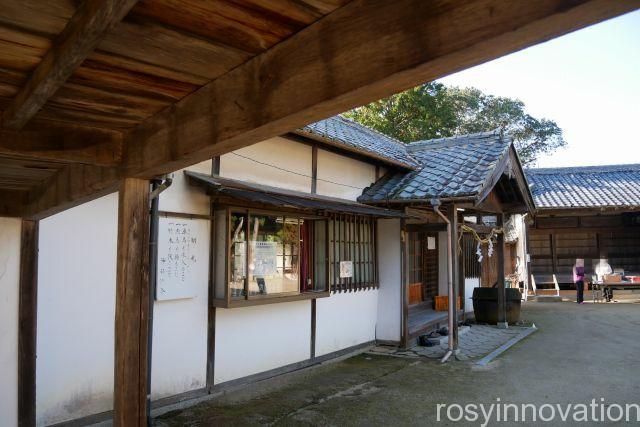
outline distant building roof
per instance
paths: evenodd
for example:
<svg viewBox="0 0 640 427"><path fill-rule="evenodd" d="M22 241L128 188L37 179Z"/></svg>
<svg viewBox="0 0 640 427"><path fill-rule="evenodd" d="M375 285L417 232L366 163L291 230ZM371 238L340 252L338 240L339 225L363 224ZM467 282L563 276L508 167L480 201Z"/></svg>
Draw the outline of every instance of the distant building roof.
<svg viewBox="0 0 640 427"><path fill-rule="evenodd" d="M584 167L529 169L525 171L537 209L588 208L640 207L640 164L630 164L628 165L594 166Z"/></svg>
<svg viewBox="0 0 640 427"><path fill-rule="evenodd" d="M340 116L339 115L304 126L294 132L298 134L322 139L324 141L349 150L358 152L364 155L382 160L389 163L409 169L413 169L418 166L416 162L407 151L406 145L402 142Z"/></svg>
<svg viewBox="0 0 640 427"><path fill-rule="evenodd" d="M407 145L408 153L419 162L418 168L410 172L400 172L383 177L364 191L358 201L365 202L404 201L431 199L435 197L444 199L448 198L475 197L481 192L499 162L507 152L512 142L511 138L495 131L446 138L415 142Z"/></svg>

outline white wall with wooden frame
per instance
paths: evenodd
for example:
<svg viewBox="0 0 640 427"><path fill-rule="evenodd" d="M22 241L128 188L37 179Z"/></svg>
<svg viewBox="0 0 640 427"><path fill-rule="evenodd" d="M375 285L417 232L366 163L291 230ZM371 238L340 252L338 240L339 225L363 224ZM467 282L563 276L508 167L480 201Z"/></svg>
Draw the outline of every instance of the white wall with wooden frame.
<svg viewBox="0 0 640 427"><path fill-rule="evenodd" d="M225 304L233 308L213 310L215 329L212 385L208 383L209 319L211 309L208 298L209 280L213 281L215 296L227 291L228 251L215 250L229 239L231 205L211 211L211 198L189 184L181 171L172 174L173 183L159 198L160 215L206 218L211 222L207 244L212 244L209 278L196 280L193 297L155 301L152 350L151 397L155 400L194 391L307 360L374 340L380 305L378 294L377 248L365 249L374 242L377 231L371 218L339 215L336 237L329 237L331 217L294 213L289 210L263 210L239 206L249 214L272 215L284 221L310 221L323 225L325 261L323 285L309 293L297 291L275 298L258 294L237 304ZM63 422L111 410L113 390L113 320L115 288L115 243L117 228L117 195L112 195L50 217L56 224L56 238L49 238L45 220L41 249L46 255L38 288L45 289L39 297L38 362L38 423ZM221 175L235 178L247 175L252 182L274 183L283 188L311 192L310 174L312 146L277 138L241 150L242 157L221 156ZM375 179L375 165L349 157L340 160L340 169L322 159L333 161L336 153L319 154L318 176L326 180L324 194L352 199ZM327 259L335 256L329 243L337 245L335 254L353 263L353 270L360 280L342 278L333 282L335 292L331 293ZM68 275L58 268L66 265L68 270L77 270L73 256L83 265L84 276ZM187 169L211 174L211 160ZM68 392L61 391L59 380L63 377L77 382ZM90 251L81 242L113 242L109 245L100 244ZM354 318L351 322L336 324L336 319ZM69 354L68 342L80 345ZM393 282L380 284L388 290L397 284ZM83 291L70 298L69 289ZM61 355L74 354L73 363ZM283 251L278 254L291 259L293 255ZM224 273L225 279L219 283L217 276ZM283 170L295 172L282 176ZM67 261L56 264L61 257ZM350 172L343 176L344 167Z"/></svg>

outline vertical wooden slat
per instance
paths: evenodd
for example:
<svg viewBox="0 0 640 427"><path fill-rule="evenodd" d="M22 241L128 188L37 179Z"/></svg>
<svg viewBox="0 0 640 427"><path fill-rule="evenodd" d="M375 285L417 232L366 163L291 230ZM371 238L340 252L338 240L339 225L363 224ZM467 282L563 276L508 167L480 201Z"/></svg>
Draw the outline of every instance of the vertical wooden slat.
<svg viewBox="0 0 640 427"><path fill-rule="evenodd" d="M37 322L37 287L38 265L38 245L39 225L38 221L23 220L21 232L20 267L19 300L18 329L18 425L23 426L35 426L36 418L36 344Z"/></svg>
<svg viewBox="0 0 640 427"><path fill-rule="evenodd" d="M317 301L315 298L311 300L311 319L310 342L310 359L314 359L316 351L316 330L317 308Z"/></svg>
<svg viewBox="0 0 640 427"><path fill-rule="evenodd" d="M401 335L401 347L405 349L408 345L409 331L408 323L409 317L409 294L408 290L409 286L408 273L408 234L406 230L406 220L402 217L400 228L400 249L401 271L401 286L402 308Z"/></svg>
<svg viewBox="0 0 640 427"><path fill-rule="evenodd" d="M208 296L207 345L206 385L208 392L211 392L214 384L215 372L215 354L216 308L213 303L215 296L215 279L216 275L215 268L217 258L216 231L217 224L216 223L214 206L211 202L210 207L210 214L211 218L210 223L209 273ZM220 157L218 156L213 159L212 174L219 174L220 168ZM224 288L228 288L228 284Z"/></svg>
<svg viewBox="0 0 640 427"><path fill-rule="evenodd" d="M346 218L348 218L348 241L349 259L352 263L352 276L348 280L348 289L350 293L354 290L355 274L355 258L354 233L355 229L354 228L354 221L355 217L350 215Z"/></svg>
<svg viewBox="0 0 640 427"><path fill-rule="evenodd" d="M497 235L497 245L498 281L497 285L498 289L498 326L503 327L507 325L506 312L506 293L505 284L504 261L504 232ZM502 228L504 224L504 214L497 214L497 227Z"/></svg>
<svg viewBox="0 0 640 427"><path fill-rule="evenodd" d="M330 259L330 251L329 244L330 246L329 233L329 221L325 219L325 236L324 236L326 244L325 247L325 276L326 280L329 284L329 286L325 286L325 291L329 290L331 289L330 282L330 266L331 268Z"/></svg>
<svg viewBox="0 0 640 427"><path fill-rule="evenodd" d="M358 290L362 290L363 276L363 246L361 232L362 225L364 219L356 217L357 238L358 258L357 256L358 264L358 279L356 284Z"/></svg>
<svg viewBox="0 0 640 427"><path fill-rule="evenodd" d="M363 269L363 286L366 290L369 286L369 264L370 254L369 252L371 247L367 232L367 228L369 219L365 218L362 225L363 238L365 243L363 261L364 262Z"/></svg>
<svg viewBox="0 0 640 427"><path fill-rule="evenodd" d="M244 269L245 273L244 282L244 299L249 299L249 261L252 256L250 241L251 237L250 238L251 229L250 225L251 217L251 211L247 209L245 212L246 216L246 220L244 225L245 233L245 264ZM283 246L283 254L284 252L284 244ZM284 270L284 263L283 265L283 272Z"/></svg>
<svg viewBox="0 0 640 427"><path fill-rule="evenodd" d="M524 234L525 242L525 255L524 263L525 261L526 272L527 276L524 282L525 286L527 290L531 288L530 284L531 280L532 273L531 268L531 249L530 238L531 238L529 221L525 219L524 224L525 230Z"/></svg>
<svg viewBox="0 0 640 427"><path fill-rule="evenodd" d="M373 264L374 280L373 287L378 289L379 285L379 264L377 244L377 238L376 221L372 219L370 223L372 240L372 246L374 254L373 257Z"/></svg>
<svg viewBox="0 0 640 427"><path fill-rule="evenodd" d="M347 232L348 234L347 218L346 214L342 214L342 252L341 261L348 261L349 257L348 241ZM342 288L343 292L347 292L348 288L349 280L346 276L342 280Z"/></svg>
<svg viewBox="0 0 640 427"><path fill-rule="evenodd" d="M217 156L212 159L212 175L218 175L220 174L221 162L221 157L219 156Z"/></svg>
<svg viewBox="0 0 640 427"><path fill-rule="evenodd" d="M466 268L465 267L467 261L466 258L466 251L460 250L457 252L460 254L461 260L459 264L459 282L458 287L459 293L459 297L461 300L461 308L463 315L463 319L464 321L465 311L466 313L465 306L466 297L465 288ZM464 218L461 213L458 219L461 223L464 223ZM464 237L461 243L464 249ZM457 242L456 245L457 248Z"/></svg>
<svg viewBox="0 0 640 427"><path fill-rule="evenodd" d="M458 316L457 303L459 279L459 263L458 238L459 233L457 209L454 203L448 206L448 218L450 222L451 232L451 251L448 255L452 258L452 274L453 294L448 296L449 298L449 304L453 304L453 331L451 331L453 340L453 349L457 348L458 342Z"/></svg>
<svg viewBox="0 0 640 427"><path fill-rule="evenodd" d="M337 234L336 235L337 242L336 265L336 280L338 292L342 292L342 279L340 276L340 261L342 257L343 252L342 243L342 235L340 226L342 219L342 215L338 214L336 217Z"/></svg>
<svg viewBox="0 0 640 427"><path fill-rule="evenodd" d="M318 148L315 144L312 147L312 166L311 189L311 193L316 195L317 191L317 173L318 167L317 169L318 162L317 164L318 158Z"/></svg>
<svg viewBox="0 0 640 427"><path fill-rule="evenodd" d="M550 241L550 245L552 260L552 266L553 274L557 274L558 272L558 267L556 247L556 237L555 232L551 232L549 236Z"/></svg>
<svg viewBox="0 0 640 427"><path fill-rule="evenodd" d="M149 282L148 278L149 206L149 184L147 180L128 178L121 183L119 194L116 294L115 333L114 423L115 426L145 426L147 422L146 415L147 377L148 373L147 354L147 339L149 323L148 312Z"/></svg>
<svg viewBox="0 0 640 427"><path fill-rule="evenodd" d="M330 259L331 264L332 276L332 283L331 290L336 293L337 291L336 263L338 258L337 253L337 245L336 238L337 240L336 231L336 215L332 215L331 219L332 225L331 230L332 234L333 256L331 260Z"/></svg>

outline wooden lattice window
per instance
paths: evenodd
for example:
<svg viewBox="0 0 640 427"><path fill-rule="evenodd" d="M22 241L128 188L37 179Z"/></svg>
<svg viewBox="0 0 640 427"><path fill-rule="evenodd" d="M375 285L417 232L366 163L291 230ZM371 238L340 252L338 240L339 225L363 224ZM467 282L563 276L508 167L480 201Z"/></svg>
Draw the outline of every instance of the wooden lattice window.
<svg viewBox="0 0 640 427"><path fill-rule="evenodd" d="M465 278L480 278L481 274L481 264L478 260L477 249L477 242L472 236L468 234L464 234L462 241L462 246L464 265L464 272Z"/></svg>
<svg viewBox="0 0 640 427"><path fill-rule="evenodd" d="M353 291L378 287L378 271L377 264L375 219L364 216L336 214L332 217L329 223L329 256L330 264L329 273L332 292Z"/></svg>

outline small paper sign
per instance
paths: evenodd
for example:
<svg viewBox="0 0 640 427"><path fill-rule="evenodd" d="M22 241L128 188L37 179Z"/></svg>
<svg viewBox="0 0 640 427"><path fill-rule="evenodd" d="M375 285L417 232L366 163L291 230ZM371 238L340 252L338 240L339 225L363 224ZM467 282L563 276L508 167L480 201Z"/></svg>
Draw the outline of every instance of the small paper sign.
<svg viewBox="0 0 640 427"><path fill-rule="evenodd" d="M341 261L340 264L340 278L352 278L353 276L353 261Z"/></svg>
<svg viewBox="0 0 640 427"><path fill-rule="evenodd" d="M435 237L427 237L427 249L430 250L435 250L436 248L436 241Z"/></svg>

